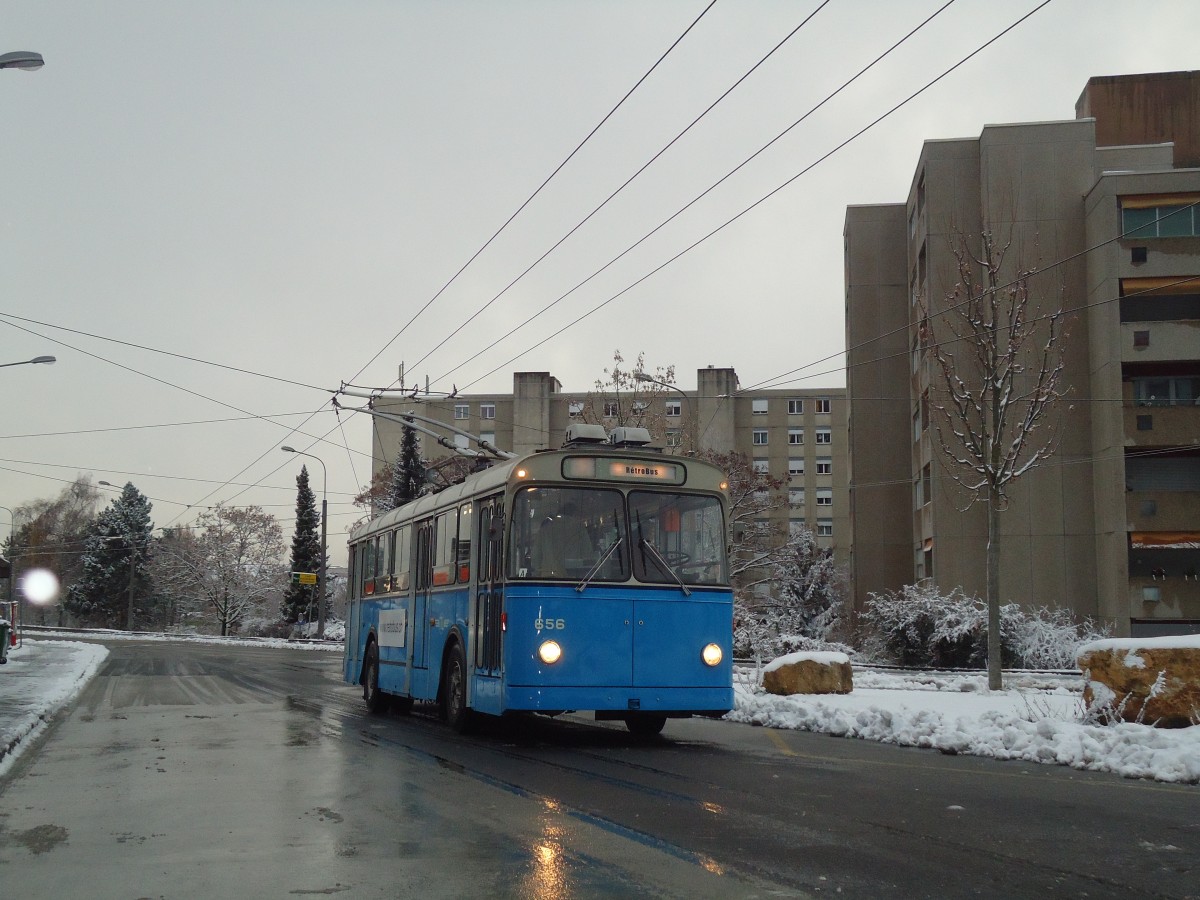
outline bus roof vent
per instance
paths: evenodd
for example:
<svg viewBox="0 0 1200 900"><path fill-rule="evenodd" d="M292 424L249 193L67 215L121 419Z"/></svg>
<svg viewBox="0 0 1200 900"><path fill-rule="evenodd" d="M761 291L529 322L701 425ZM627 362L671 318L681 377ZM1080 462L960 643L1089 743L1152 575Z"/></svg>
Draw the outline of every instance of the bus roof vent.
<svg viewBox="0 0 1200 900"><path fill-rule="evenodd" d="M632 427L624 426L612 429L608 437L610 443L619 447L639 447L648 445L651 441L651 436L647 428L641 427Z"/></svg>
<svg viewBox="0 0 1200 900"><path fill-rule="evenodd" d="M574 423L566 429L564 446L573 446L604 443L609 437L603 426L598 424Z"/></svg>

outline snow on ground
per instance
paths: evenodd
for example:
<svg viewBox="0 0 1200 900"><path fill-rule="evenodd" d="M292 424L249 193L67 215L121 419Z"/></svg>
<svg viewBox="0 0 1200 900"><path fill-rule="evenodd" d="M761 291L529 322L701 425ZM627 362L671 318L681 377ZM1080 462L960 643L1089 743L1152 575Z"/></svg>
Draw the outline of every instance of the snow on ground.
<svg viewBox="0 0 1200 900"><path fill-rule="evenodd" d="M19 754L20 749L26 747L40 735L55 712L72 702L98 670L109 651L103 645L55 641L41 641L10 649L7 663L0 671L0 715L0 775L4 774ZM53 667L41 666L41 657L52 652L59 661Z"/></svg>
<svg viewBox="0 0 1200 900"><path fill-rule="evenodd" d="M285 648L343 653L343 644L339 638L328 637L322 641L314 639L274 638L161 633L157 632L134 632L99 629L86 629L86 636L107 641L165 641L249 647ZM80 631L56 631L39 628L29 630L39 639L46 637L69 640L79 638Z"/></svg>
<svg viewBox="0 0 1200 900"><path fill-rule="evenodd" d="M1053 764L1168 782L1200 783L1200 726L1170 730L1135 724L1106 726L1083 723L1082 676L1007 674L1005 691L989 692L985 675L893 673L855 669L853 691L846 695L808 695L776 696L764 693L759 685L761 677L754 669L738 669L735 679L735 710L726 716L727 720L783 729L795 729L972 755Z"/></svg>

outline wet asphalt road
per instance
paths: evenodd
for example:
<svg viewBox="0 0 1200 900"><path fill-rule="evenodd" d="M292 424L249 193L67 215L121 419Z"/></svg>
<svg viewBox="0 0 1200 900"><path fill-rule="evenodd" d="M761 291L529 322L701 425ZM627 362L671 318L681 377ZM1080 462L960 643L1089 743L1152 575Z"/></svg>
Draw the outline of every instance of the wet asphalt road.
<svg viewBox="0 0 1200 900"><path fill-rule="evenodd" d="M1200 897L1200 790L1026 764L1015 764L701 720L669 722L663 738L638 742L619 726L574 719L494 724L475 737L459 737L430 715L370 717L356 688L340 683L340 657L330 653L165 643L114 643L105 666L77 703L0 784L0 894L6 897L486 897L779 897L836 894L853 897Z"/></svg>

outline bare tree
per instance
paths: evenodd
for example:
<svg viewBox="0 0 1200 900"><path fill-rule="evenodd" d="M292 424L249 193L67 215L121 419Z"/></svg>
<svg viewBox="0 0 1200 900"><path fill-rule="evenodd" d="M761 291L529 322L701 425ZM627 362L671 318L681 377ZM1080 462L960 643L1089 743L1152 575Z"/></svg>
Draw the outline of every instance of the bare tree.
<svg viewBox="0 0 1200 900"><path fill-rule="evenodd" d="M959 279L934 323L922 307L921 341L936 364L944 390L930 397L940 446L952 477L970 496L966 508L980 501L987 504L986 598L988 609L988 688L1002 688L999 575L999 516L1007 506L1009 485L1056 452L1058 440L1057 421L1051 412L1062 395L1063 347L1066 336L1061 300L1053 311L1044 315L1032 301L1030 284L1034 270L1020 269L1012 279L1001 274L1011 241L1000 247L990 232L982 233L979 256L970 250L963 235L953 248Z"/></svg>
<svg viewBox="0 0 1200 900"><path fill-rule="evenodd" d="M283 590L285 577L283 533L275 518L258 507L232 508L218 506L198 517L197 523L203 530L197 542L191 564L195 577L195 591L211 608L217 617L221 635L225 635L251 613L263 607Z"/></svg>
<svg viewBox="0 0 1200 900"><path fill-rule="evenodd" d="M627 368L620 350L614 350L612 367L604 369L605 379L597 379L577 415L585 422L610 426L631 426L647 428L654 439L665 443L667 431L665 409L661 401L674 383L674 366L659 367L653 372L646 371L644 353L640 353L632 366Z"/></svg>
<svg viewBox="0 0 1200 900"><path fill-rule="evenodd" d="M775 511L789 506L786 478L777 478L764 471L756 471L747 455L736 452L724 453L704 452L702 458L724 471L727 475L730 504L729 522L730 540L729 562L731 579L739 593L750 594L759 586L774 583L775 569L789 555L787 527L772 520Z"/></svg>

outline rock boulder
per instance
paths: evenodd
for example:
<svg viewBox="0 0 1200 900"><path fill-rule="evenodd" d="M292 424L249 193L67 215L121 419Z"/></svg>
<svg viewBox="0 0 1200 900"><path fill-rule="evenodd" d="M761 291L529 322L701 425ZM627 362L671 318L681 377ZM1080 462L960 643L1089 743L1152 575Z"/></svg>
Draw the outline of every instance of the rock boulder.
<svg viewBox="0 0 1200 900"><path fill-rule="evenodd" d="M770 693L780 695L805 694L845 694L851 692L853 686L852 671L848 656L844 653L807 651L789 654L773 661L763 669L763 688Z"/></svg>
<svg viewBox="0 0 1200 900"><path fill-rule="evenodd" d="M1088 709L1105 718L1164 727L1183 727L1200 724L1200 636L1178 638L1117 639L1097 641L1083 646L1077 654L1077 663L1085 677L1084 699Z"/></svg>

